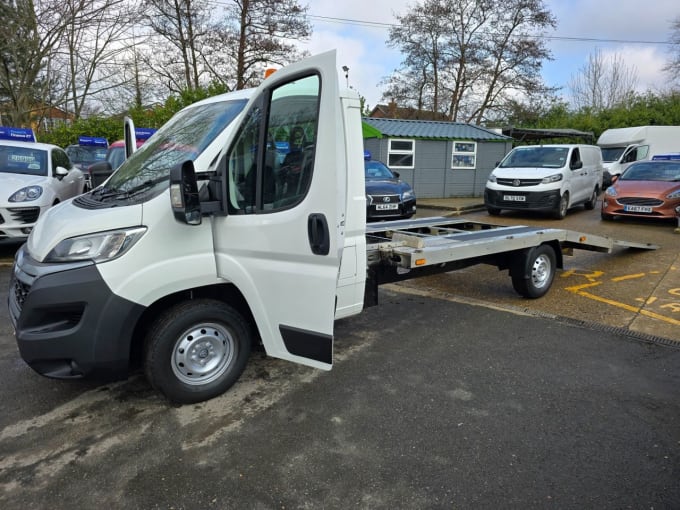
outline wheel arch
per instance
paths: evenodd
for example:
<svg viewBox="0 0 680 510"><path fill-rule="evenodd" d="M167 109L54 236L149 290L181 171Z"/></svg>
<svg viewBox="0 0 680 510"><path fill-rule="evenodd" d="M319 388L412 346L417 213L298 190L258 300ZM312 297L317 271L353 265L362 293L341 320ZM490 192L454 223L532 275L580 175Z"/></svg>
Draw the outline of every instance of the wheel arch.
<svg viewBox="0 0 680 510"><path fill-rule="evenodd" d="M517 255L524 254L533 249L539 246L548 245L553 249L555 255L556 267L560 269L564 269L564 260L561 246L558 240L551 240L542 243L534 247L524 249L516 252ZM524 277L528 277L531 269L529 263L524 263L520 264L519 260L525 258L520 256L515 256L512 258L513 262L509 264L510 276L518 275L523 275Z"/></svg>
<svg viewBox="0 0 680 510"><path fill-rule="evenodd" d="M214 299L225 303L231 306L242 315L252 329L252 335L256 344L251 347L256 348L261 343L258 329L251 310L245 298L241 292L233 283L223 283L186 289L170 294L159 299L147 307L138 320L134 329L130 345L130 365L135 368L140 368L143 360L144 345L149 329L156 318L163 311L182 302L198 299Z"/></svg>

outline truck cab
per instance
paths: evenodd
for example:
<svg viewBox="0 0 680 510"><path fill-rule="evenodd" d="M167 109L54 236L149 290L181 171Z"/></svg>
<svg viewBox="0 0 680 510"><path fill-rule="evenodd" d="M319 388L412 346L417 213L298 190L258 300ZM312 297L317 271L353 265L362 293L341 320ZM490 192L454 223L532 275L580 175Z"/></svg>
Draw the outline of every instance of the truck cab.
<svg viewBox="0 0 680 510"><path fill-rule="evenodd" d="M176 403L198 402L221 394L239 378L254 344L261 344L268 355L323 369L331 369L334 319L361 312L366 272L365 205L359 96L352 90L339 91L335 52L328 52L281 69L265 80L260 87L209 98L181 110L130 157L101 187L49 210L17 254L8 303L22 359L41 374L62 379L89 376L124 377L139 363L152 385ZM301 144L282 159L274 141L288 137L295 131Z"/></svg>

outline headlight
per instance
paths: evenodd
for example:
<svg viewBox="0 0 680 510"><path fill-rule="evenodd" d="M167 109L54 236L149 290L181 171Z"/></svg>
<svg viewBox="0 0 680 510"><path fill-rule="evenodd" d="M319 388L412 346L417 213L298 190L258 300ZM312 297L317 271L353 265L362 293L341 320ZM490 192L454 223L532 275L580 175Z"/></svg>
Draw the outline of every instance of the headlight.
<svg viewBox="0 0 680 510"><path fill-rule="evenodd" d="M680 198L680 189L678 189L669 194L666 198L671 199L676 199Z"/></svg>
<svg viewBox="0 0 680 510"><path fill-rule="evenodd" d="M613 187L608 187L605 192L606 195L608 196L615 197L618 195L616 189Z"/></svg>
<svg viewBox="0 0 680 510"><path fill-rule="evenodd" d="M489 175L488 180L490 182L495 183L497 182L497 178L496 177L493 173Z"/></svg>
<svg viewBox="0 0 680 510"><path fill-rule="evenodd" d="M135 227L133 228L98 233L66 239L60 242L46 257L45 262L70 262L84 260L92 260L96 262L105 262L121 256L139 240L146 231L146 227Z"/></svg>
<svg viewBox="0 0 680 510"><path fill-rule="evenodd" d="M38 199L42 194L43 190L41 186L33 185L21 189L16 192L10 196L9 201L12 202L19 202L32 201Z"/></svg>
<svg viewBox="0 0 680 510"><path fill-rule="evenodd" d="M402 200L404 200L409 199L414 197L414 194L412 190L406 190L408 191L404 191L402 195Z"/></svg>
<svg viewBox="0 0 680 510"><path fill-rule="evenodd" d="M371 205L372 203L372 196L368 194L366 194L366 201L367 205Z"/></svg>
<svg viewBox="0 0 680 510"><path fill-rule="evenodd" d="M542 179L541 183L543 184L547 184L560 181L562 180L562 174L555 174L550 176L549 176Z"/></svg>

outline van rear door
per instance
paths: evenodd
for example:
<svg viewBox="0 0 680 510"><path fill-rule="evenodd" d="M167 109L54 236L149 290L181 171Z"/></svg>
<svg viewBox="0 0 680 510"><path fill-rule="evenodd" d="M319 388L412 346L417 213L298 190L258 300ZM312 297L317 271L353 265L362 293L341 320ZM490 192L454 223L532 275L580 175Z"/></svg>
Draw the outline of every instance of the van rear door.
<svg viewBox="0 0 680 510"><path fill-rule="evenodd" d="M278 70L264 82L251 99L240 124L226 149L226 170L228 174L227 215L213 218L213 235L218 275L226 281L233 283L249 304L265 348L269 355L324 369L331 368L336 287L342 252L346 164L338 84L335 50ZM281 153L281 142L287 142L285 154Z"/></svg>

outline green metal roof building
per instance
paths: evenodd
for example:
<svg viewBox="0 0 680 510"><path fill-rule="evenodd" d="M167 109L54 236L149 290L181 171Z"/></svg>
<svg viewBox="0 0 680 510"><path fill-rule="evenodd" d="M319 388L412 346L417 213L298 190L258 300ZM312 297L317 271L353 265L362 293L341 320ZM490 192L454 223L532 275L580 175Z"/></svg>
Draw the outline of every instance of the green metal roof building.
<svg viewBox="0 0 680 510"><path fill-rule="evenodd" d="M382 160L393 170L399 173L401 179L409 183L414 188L417 198L443 198L461 196L483 196L485 183L491 171L512 147L513 138L483 127L455 122L392 119L365 117L363 121L364 148L371 153L372 159Z"/></svg>

